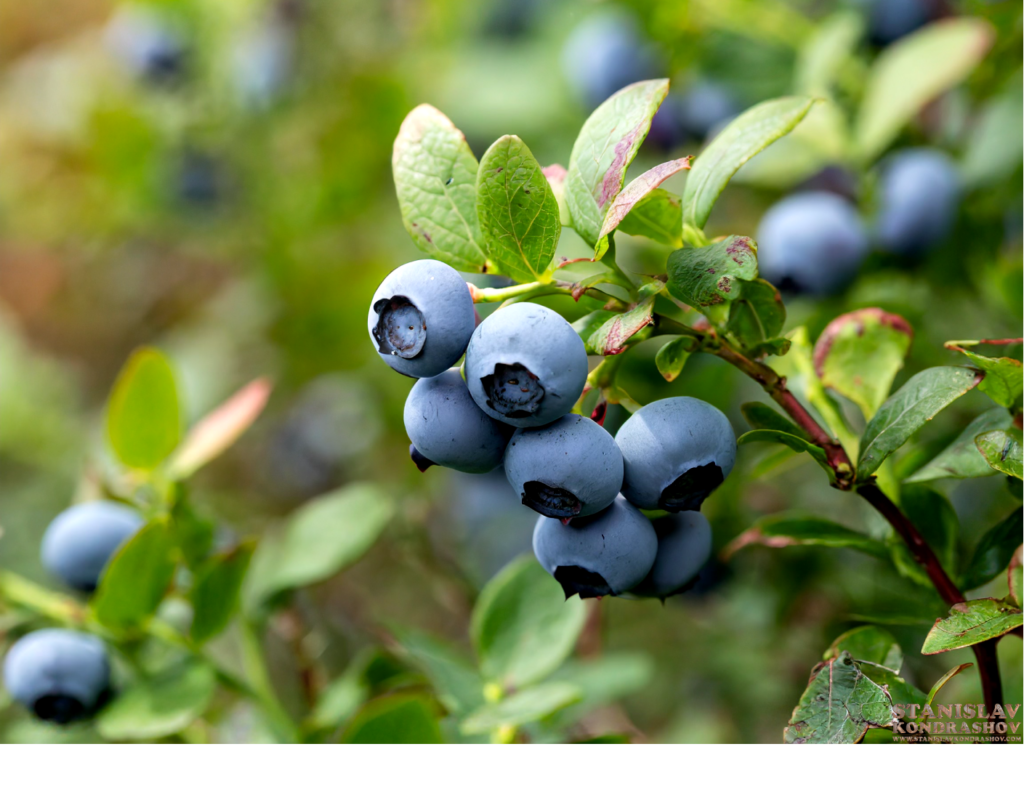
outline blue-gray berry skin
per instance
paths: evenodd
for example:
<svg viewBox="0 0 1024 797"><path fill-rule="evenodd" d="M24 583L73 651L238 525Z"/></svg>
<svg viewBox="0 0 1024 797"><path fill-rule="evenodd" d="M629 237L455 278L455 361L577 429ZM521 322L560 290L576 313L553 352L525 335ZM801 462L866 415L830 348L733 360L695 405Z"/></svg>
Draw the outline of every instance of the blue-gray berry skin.
<svg viewBox="0 0 1024 797"><path fill-rule="evenodd" d="M644 509L660 509L674 512L698 510L706 497L720 485L733 468L736 454L736 440L732 427L724 414L712 405L691 397L674 397L650 403L635 413L622 425L615 438L624 459L625 475L622 493L632 503Z"/></svg>
<svg viewBox="0 0 1024 797"><path fill-rule="evenodd" d="M711 555L712 537L710 524L700 512L684 511L655 521L653 525L658 536L658 549L654 564L642 583L630 591L640 597L654 597L664 599L687 589L692 584Z"/></svg>
<svg viewBox="0 0 1024 797"><path fill-rule="evenodd" d="M142 516L128 506L110 501L93 501L72 506L60 513L50 524L44 534L41 547L41 556L44 567L70 587L87 592L95 590L105 567L118 548L145 524Z"/></svg>
<svg viewBox="0 0 1024 797"><path fill-rule="evenodd" d="M657 536L650 520L620 494L604 511L591 516L567 521L544 517L539 518L534 529L533 545L535 554L541 565L560 582L567 599L577 593L583 598L622 594L636 587L645 577L654 563L658 545Z"/></svg>
<svg viewBox="0 0 1024 797"><path fill-rule="evenodd" d="M868 38L875 45L886 46L922 27L936 17L937 8L941 5L930 0L857 0L858 5L864 6L868 16Z"/></svg>
<svg viewBox="0 0 1024 797"><path fill-rule="evenodd" d="M545 427L518 429L512 437L503 459L506 477L523 504L543 515L554 518L582 517L594 514L610 505L621 489L623 478L623 460L613 437L593 420L578 415L570 414Z"/></svg>
<svg viewBox="0 0 1024 797"><path fill-rule="evenodd" d="M33 712L42 720L63 724L91 716L108 698L111 690L109 661L104 645L98 638L86 633L62 629L46 629L33 632L18 640L8 651L4 661L3 674L5 688L12 698Z"/></svg>
<svg viewBox="0 0 1024 797"><path fill-rule="evenodd" d="M496 421L481 411L471 397L458 369L452 369L438 376L417 381L407 397L404 413L406 431L415 450L410 452L422 471L432 463L467 473L486 473L500 466L512 428ZM429 462L421 464L423 457Z"/></svg>
<svg viewBox="0 0 1024 797"><path fill-rule="evenodd" d="M558 313L537 304L521 302L492 313L476 329L467 347L465 365L466 380L473 398L483 411L495 419L519 427L532 427L546 425L569 413L581 394L587 377L587 355L582 339Z"/></svg>
<svg viewBox="0 0 1024 797"><path fill-rule="evenodd" d="M794 194L773 205L764 215L757 230L759 275L781 290L814 295L836 294L852 281L869 250L869 240L865 227L852 203L832 193L815 191Z"/></svg>
<svg viewBox="0 0 1024 797"><path fill-rule="evenodd" d="M464 352L475 328L476 314L468 286L456 270L436 260L419 260L404 265L391 272L379 286L372 299L368 317L368 330L375 347L384 361L399 373L416 378L432 377L442 373L456 363Z"/></svg>
<svg viewBox="0 0 1024 797"><path fill-rule="evenodd" d="M878 209L875 225L875 233L880 249L902 255L915 255L922 254L942 241L950 231L956 219L960 196L960 180L955 164L949 156L938 150L927 148L915 148L901 151L888 158L883 165L880 179Z"/></svg>

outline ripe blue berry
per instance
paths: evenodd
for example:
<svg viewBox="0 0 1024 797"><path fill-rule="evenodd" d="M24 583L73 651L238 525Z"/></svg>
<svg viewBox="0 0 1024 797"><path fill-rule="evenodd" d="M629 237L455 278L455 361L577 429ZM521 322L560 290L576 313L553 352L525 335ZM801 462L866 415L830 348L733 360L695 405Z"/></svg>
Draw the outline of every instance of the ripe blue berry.
<svg viewBox="0 0 1024 797"><path fill-rule="evenodd" d="M40 719L59 724L66 724L92 715L110 695L110 667L105 647L99 639L89 634L63 629L46 629L33 632L18 640L10 649L5 658L3 672L6 690L18 702L35 713Z"/></svg>
<svg viewBox="0 0 1024 797"><path fill-rule="evenodd" d="M858 0L858 4L866 7L868 15L868 36L872 43L881 46L886 46L925 25L935 17L937 4L929 0Z"/></svg>
<svg viewBox="0 0 1024 797"><path fill-rule="evenodd" d="M724 414L712 405L691 397L675 397L654 402L640 409L625 422L615 437L624 459L625 475L622 493L632 504L645 509L661 509L674 512L699 509L703 501L731 472L736 457L736 442L733 430Z"/></svg>
<svg viewBox="0 0 1024 797"><path fill-rule="evenodd" d="M581 395L587 376L587 355L582 339L558 313L539 305L524 302L511 305L488 316L475 331L467 348L465 365L466 381L473 399L484 412L496 419L518 427L530 427L548 424L568 413Z"/></svg>
<svg viewBox="0 0 1024 797"><path fill-rule="evenodd" d="M805 192L790 196L773 205L763 216L757 232L759 274L778 288L796 293L803 292L814 295L826 295L838 292L854 278L869 249L868 236L854 206L845 199L827 192Z"/></svg>
<svg viewBox="0 0 1024 797"><path fill-rule="evenodd" d="M154 85L171 85L180 81L184 76L188 60L188 51L179 30L163 15L138 7L127 7L118 13L109 24L106 35L110 47L126 66L140 78Z"/></svg>
<svg viewBox="0 0 1024 797"><path fill-rule="evenodd" d="M591 15L574 29L565 44L562 55L563 72L572 89L583 101L588 108L595 108L617 91L632 83L657 76L659 71L655 54L645 41L633 16L620 12Z"/></svg>
<svg viewBox="0 0 1024 797"><path fill-rule="evenodd" d="M636 587L651 569L657 553L658 541L651 523L643 514L620 495L609 507L598 514L565 522L545 517L539 518L534 530L533 547L540 564L560 582L567 599L577 593L583 598L620 594Z"/></svg>
<svg viewBox="0 0 1024 797"><path fill-rule="evenodd" d="M391 272L379 286L373 297L368 317L369 333L383 360L395 370L405 375L418 378L437 376L456 363L462 355L473 333L476 321L475 308L466 282L450 266L435 260L419 260L404 265Z"/></svg>
<svg viewBox="0 0 1024 797"><path fill-rule="evenodd" d="M623 479L622 456L612 436L591 419L570 414L547 426L516 430L505 453L504 468L509 482L524 505L547 517L564 518L589 516L611 505L621 488Z"/></svg>
<svg viewBox="0 0 1024 797"><path fill-rule="evenodd" d="M118 548L144 524L143 518L131 508L111 501L93 501L73 506L63 511L51 522L43 536L41 554L44 567L70 587L87 592L95 590L103 570Z"/></svg>
<svg viewBox="0 0 1024 797"><path fill-rule="evenodd" d="M711 555L712 536L710 524L700 512L686 511L656 520L653 524L658 537L658 549L654 564L643 582L631 590L632 594L642 597L655 597L664 599L685 590L697 577L699 572Z"/></svg>
<svg viewBox="0 0 1024 797"><path fill-rule="evenodd" d="M498 422L482 412L472 399L458 369L452 369L436 377L418 380L408 395L404 412L405 427L413 447L410 454L423 471L432 463L468 473L487 473L500 465L512 428Z"/></svg>
<svg viewBox="0 0 1024 797"><path fill-rule="evenodd" d="M880 185L879 207L875 231L880 247L884 250L904 255L922 254L942 241L954 223L958 208L960 193L960 181L955 165L950 157L938 150L926 148L906 149L893 155L883 164Z"/></svg>

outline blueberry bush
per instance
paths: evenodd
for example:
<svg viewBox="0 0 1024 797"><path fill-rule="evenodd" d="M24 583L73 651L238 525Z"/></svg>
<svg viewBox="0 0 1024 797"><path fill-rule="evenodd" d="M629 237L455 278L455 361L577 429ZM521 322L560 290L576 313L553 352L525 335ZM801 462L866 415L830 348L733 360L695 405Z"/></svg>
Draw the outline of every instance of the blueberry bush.
<svg viewBox="0 0 1024 797"><path fill-rule="evenodd" d="M701 742L886 743L898 735L902 707L974 702L992 711L1021 702L1022 563L1021 10L1013 4L843 3L812 9L784 0L630 4L421 2L406 26L384 6L297 2L211 4L127 2L53 32L30 10L0 66L0 153L16 166L0 180L0 423L0 649L2 741L410 743ZM31 104L23 88L42 74L73 76L71 99L50 88ZM985 734L993 742L1021 739L1012 729Z"/></svg>

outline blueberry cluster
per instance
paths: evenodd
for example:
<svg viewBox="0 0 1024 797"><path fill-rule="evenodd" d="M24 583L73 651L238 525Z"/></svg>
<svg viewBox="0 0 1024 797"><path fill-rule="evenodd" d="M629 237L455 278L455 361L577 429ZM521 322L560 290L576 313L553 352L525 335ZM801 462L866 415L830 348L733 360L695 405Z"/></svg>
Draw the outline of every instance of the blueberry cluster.
<svg viewBox="0 0 1024 797"><path fill-rule="evenodd" d="M838 293L853 280L865 258L872 249L907 258L919 257L932 250L946 238L955 222L960 200L960 180L955 164L947 154L933 148L910 148L895 153L880 164L875 200L876 210L871 224L863 222L856 206L847 198L827 191L804 191L788 196L771 207L762 218L757 233L760 275L784 291L822 296Z"/></svg>
<svg viewBox="0 0 1024 797"><path fill-rule="evenodd" d="M44 629L32 632L18 640L7 653L3 668L4 685L10 695L44 721L65 724L91 716L108 700L112 692L109 660L104 643L92 634L64 629ZM117 550L143 526L143 518L129 507L110 501L99 500L76 505L60 513L51 523L43 535L41 554L44 567L69 588L86 593L94 592L106 566Z"/></svg>
<svg viewBox="0 0 1024 797"><path fill-rule="evenodd" d="M561 584L567 596L628 595L665 598L686 588L710 555L711 530L699 510L705 498L727 477L735 462L736 440L726 416L707 403L686 396L662 400L638 410L613 437L597 422L571 412L584 390L588 373L587 353L581 337L557 312L523 301L501 308L479 323L468 286L453 268L432 259L402 265L383 281L372 298L368 321L369 335L382 359L398 372L419 378L407 397L404 414L412 458L422 471L435 464L467 473L484 474L500 467L523 504L539 514L532 543L538 560ZM643 510L671 514L672 520L659 533ZM465 353L463 374L454 366Z"/></svg>

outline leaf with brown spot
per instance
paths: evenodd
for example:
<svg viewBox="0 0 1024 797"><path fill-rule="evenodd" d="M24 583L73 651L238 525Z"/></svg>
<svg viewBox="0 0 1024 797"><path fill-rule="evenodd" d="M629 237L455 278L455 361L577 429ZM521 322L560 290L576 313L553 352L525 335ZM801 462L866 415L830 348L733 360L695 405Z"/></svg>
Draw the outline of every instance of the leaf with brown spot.
<svg viewBox="0 0 1024 797"><path fill-rule="evenodd" d="M668 257L668 291L676 299L700 310L714 323L723 323L728 315L727 304L740 296L740 290L735 283L739 280L755 280L757 276L756 244L750 238L739 236L730 236L722 240L704 247L690 247L677 250Z"/></svg>
<svg viewBox="0 0 1024 797"><path fill-rule="evenodd" d="M734 539L723 551L722 558L728 559L741 549L755 544L773 548L782 548L794 546L809 546L850 548L885 560L889 559L889 552L883 543L868 536L827 520L804 515L790 513L762 518L758 526L744 532Z"/></svg>
<svg viewBox="0 0 1024 797"><path fill-rule="evenodd" d="M591 335L587 342L587 348L600 355L615 355L622 352L627 342L635 335L652 323L655 297L651 296L624 313L618 314L609 319L595 332Z"/></svg>
<svg viewBox="0 0 1024 797"><path fill-rule="evenodd" d="M1024 620L1021 609L1013 604L993 598L983 598L956 604L951 607L947 617L937 619L922 647L922 654L932 655L975 645L986 640L999 637L1020 626Z"/></svg>

